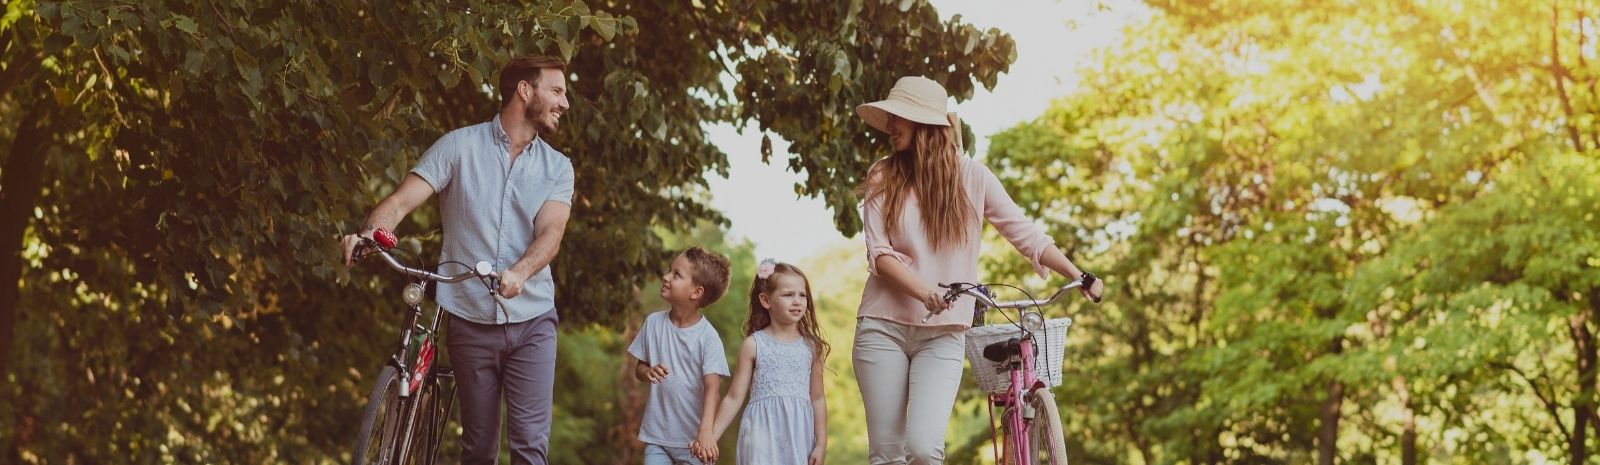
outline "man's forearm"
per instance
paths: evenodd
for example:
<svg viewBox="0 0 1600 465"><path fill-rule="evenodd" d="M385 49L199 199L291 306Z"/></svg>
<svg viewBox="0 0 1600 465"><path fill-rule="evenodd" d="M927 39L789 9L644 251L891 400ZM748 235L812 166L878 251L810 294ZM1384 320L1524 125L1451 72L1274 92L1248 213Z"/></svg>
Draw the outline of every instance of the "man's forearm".
<svg viewBox="0 0 1600 465"><path fill-rule="evenodd" d="M511 268L524 275L530 276L548 266L557 254L559 250L561 234L544 234L537 236L523 255Z"/></svg>
<svg viewBox="0 0 1600 465"><path fill-rule="evenodd" d="M427 200L433 193L432 188L423 180L414 173L406 177L396 191L385 197L369 214L358 232L363 235L369 235L372 229L379 228L394 231L400 221L413 210Z"/></svg>
<svg viewBox="0 0 1600 465"><path fill-rule="evenodd" d="M384 229L393 232L403 215L394 208L385 204L381 203L368 216L365 223L359 232L363 235L367 235L376 229Z"/></svg>

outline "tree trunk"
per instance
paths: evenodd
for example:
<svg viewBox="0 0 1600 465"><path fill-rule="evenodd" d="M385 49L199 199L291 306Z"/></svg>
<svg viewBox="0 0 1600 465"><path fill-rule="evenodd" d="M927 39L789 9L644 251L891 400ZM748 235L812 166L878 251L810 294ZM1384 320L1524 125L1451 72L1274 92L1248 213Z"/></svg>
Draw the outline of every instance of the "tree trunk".
<svg viewBox="0 0 1600 465"><path fill-rule="evenodd" d="M1335 381L1328 386L1328 397L1321 411L1320 426L1318 446L1318 465L1333 465L1337 457L1337 441L1341 412L1343 389L1342 383ZM1342 352L1342 337L1335 337L1330 346L1330 355L1336 355Z"/></svg>
<svg viewBox="0 0 1600 465"><path fill-rule="evenodd" d="M1570 463L1578 464L1587 463L1587 451L1586 442L1587 434L1593 415L1585 413L1594 411L1596 391L1596 361L1600 356L1596 350L1594 334L1588 326L1590 318L1589 312L1581 312L1569 318L1569 333L1573 340L1576 358L1578 375L1578 396L1573 400L1574 424L1569 440L1568 448Z"/></svg>
<svg viewBox="0 0 1600 465"><path fill-rule="evenodd" d="M1417 465L1417 450L1416 443L1417 437L1415 415L1407 382L1404 376L1397 376L1392 380L1392 384L1396 391L1402 406L1403 421L1401 439L1400 437L1402 465Z"/></svg>
<svg viewBox="0 0 1600 465"><path fill-rule="evenodd" d="M55 107L43 102L31 105L21 120L7 156L3 174L0 178L0 250L6 251L0 254L0 380L8 372L13 344L21 286L23 236L41 192L44 161L50 138L50 123ZM41 83L39 92L45 92Z"/></svg>

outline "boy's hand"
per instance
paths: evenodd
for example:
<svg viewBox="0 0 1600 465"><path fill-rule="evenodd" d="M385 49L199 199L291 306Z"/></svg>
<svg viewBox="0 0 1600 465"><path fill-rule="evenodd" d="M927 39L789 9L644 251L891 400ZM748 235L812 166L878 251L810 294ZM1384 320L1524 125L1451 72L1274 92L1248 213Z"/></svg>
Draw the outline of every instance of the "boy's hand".
<svg viewBox="0 0 1600 465"><path fill-rule="evenodd" d="M812 450L808 458L807 465L823 465L824 463L826 452L825 448L819 445Z"/></svg>
<svg viewBox="0 0 1600 465"><path fill-rule="evenodd" d="M653 384L659 384L665 381L668 374L668 368L663 365L656 365L656 366L645 368L645 377Z"/></svg>

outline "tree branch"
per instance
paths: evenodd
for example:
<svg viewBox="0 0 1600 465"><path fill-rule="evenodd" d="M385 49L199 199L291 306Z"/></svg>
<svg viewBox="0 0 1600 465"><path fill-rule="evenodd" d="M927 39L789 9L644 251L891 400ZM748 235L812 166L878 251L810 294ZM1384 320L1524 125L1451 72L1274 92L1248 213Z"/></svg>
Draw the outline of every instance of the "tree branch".
<svg viewBox="0 0 1600 465"><path fill-rule="evenodd" d="M1593 72L1588 63L1584 53L1587 37L1584 29L1586 16L1583 7L1584 3L1579 1L1576 13L1578 38L1576 58L1579 64L1579 68L1588 72ZM1590 75L1583 81L1589 90L1589 100L1588 111L1592 114L1600 113L1600 94L1596 94L1596 76ZM1589 133L1590 142L1596 149L1600 149L1600 131L1592 127Z"/></svg>
<svg viewBox="0 0 1600 465"><path fill-rule="evenodd" d="M1517 374L1528 385L1535 395L1547 409L1563 438L1563 442L1570 441L1571 433L1561 419L1559 412L1559 406L1552 398L1547 398L1543 392L1539 388L1534 379L1513 364L1502 362L1491 362L1491 366L1509 370Z"/></svg>
<svg viewBox="0 0 1600 465"><path fill-rule="evenodd" d="M13 34L0 35L6 42L0 42L0 52L9 64L4 70L0 70L0 97L8 95L11 89L25 80L32 77L43 60L44 56L42 49L35 49L28 43L28 39L21 36L22 32L14 27ZM19 52L14 55L8 52L7 45L15 44ZM13 36L18 36L16 41L12 42Z"/></svg>
<svg viewBox="0 0 1600 465"><path fill-rule="evenodd" d="M1585 148L1577 128L1573 123L1575 116L1565 85L1565 80L1568 76L1567 70L1561 63L1559 52L1559 31L1560 19L1558 3L1552 1L1551 39L1550 44L1551 70L1560 102L1565 115L1564 125L1568 134L1569 140L1576 151L1583 152Z"/></svg>

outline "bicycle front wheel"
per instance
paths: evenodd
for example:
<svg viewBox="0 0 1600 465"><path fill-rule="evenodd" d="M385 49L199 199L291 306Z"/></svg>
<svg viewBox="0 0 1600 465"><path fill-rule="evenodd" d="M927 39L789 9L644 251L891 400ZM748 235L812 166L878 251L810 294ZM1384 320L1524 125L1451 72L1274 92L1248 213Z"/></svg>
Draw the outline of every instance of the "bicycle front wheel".
<svg viewBox="0 0 1600 465"><path fill-rule="evenodd" d="M364 411L352 460L354 465L392 465L395 458L404 415L400 394L400 380L396 367L385 365L378 375Z"/></svg>
<svg viewBox="0 0 1600 465"><path fill-rule="evenodd" d="M416 418L413 422L407 462L414 465L432 465L435 461L441 439L444 419L440 399L440 390L437 381L431 380L423 384L416 396L417 408Z"/></svg>
<svg viewBox="0 0 1600 465"><path fill-rule="evenodd" d="M1030 421L1028 429L1032 460L1034 465L1068 465L1065 447L1064 436L1058 409L1053 396L1047 389L1035 389L1028 397L1027 402L1034 412L1034 417Z"/></svg>

